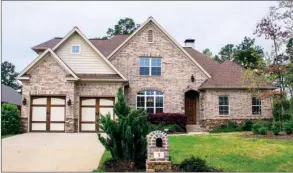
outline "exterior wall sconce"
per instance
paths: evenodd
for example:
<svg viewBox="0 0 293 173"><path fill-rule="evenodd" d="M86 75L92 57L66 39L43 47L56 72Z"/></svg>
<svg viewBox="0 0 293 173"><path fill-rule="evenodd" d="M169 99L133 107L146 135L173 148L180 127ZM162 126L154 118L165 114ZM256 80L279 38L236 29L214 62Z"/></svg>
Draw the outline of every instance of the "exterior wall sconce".
<svg viewBox="0 0 293 173"><path fill-rule="evenodd" d="M67 102L67 104L69 107L72 103L71 104L71 99L69 98Z"/></svg>
<svg viewBox="0 0 293 173"><path fill-rule="evenodd" d="M191 82L194 82L195 79L193 75L191 75Z"/></svg>
<svg viewBox="0 0 293 173"><path fill-rule="evenodd" d="M27 101L25 97L22 101L22 104L25 105L26 105Z"/></svg>

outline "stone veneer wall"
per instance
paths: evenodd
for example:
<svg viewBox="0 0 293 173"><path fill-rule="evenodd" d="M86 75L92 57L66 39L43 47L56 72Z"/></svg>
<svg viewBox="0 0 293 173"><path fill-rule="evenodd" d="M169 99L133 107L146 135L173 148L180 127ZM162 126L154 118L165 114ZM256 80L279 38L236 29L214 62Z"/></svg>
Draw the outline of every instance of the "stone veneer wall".
<svg viewBox="0 0 293 173"><path fill-rule="evenodd" d="M230 120L233 120L239 123L243 122L246 119L250 119L254 120L259 119L272 119L272 102L271 98L262 99L261 102L262 108L261 106L262 111L262 115L252 115L252 95L250 91L244 90L206 90L205 92L201 92L200 99L200 104L201 102L200 109L201 114L200 121L200 125L208 129L212 129ZM219 115L219 96L224 96L224 95L229 97L229 109L230 107L229 115Z"/></svg>
<svg viewBox="0 0 293 173"><path fill-rule="evenodd" d="M22 132L29 132L29 118L30 112L31 96L61 96L69 96L72 101L72 105L75 104L73 99L74 97L74 93L75 87L74 82L66 81L66 77L67 73L52 57L48 55L48 57L44 57L29 73L31 76L30 80L26 81L22 81L23 86L22 89L22 97L27 99L27 104L22 106L21 112L22 126ZM66 119L65 128L66 132L73 132L74 130L73 110L73 106L66 106Z"/></svg>
<svg viewBox="0 0 293 173"><path fill-rule="evenodd" d="M152 89L162 91L164 94L164 112L171 112L184 113L184 95L187 90L197 90L200 85L208 78L173 42L152 23L150 23L136 35L121 49L110 59L112 63L129 81L129 87L126 91L127 95L127 100L130 105L134 107L136 106L136 96L139 91ZM139 76L139 57L141 56L162 57L162 76ZM154 35L154 43L148 43L147 36L147 31L152 28ZM191 75L194 74L195 81L191 83Z"/></svg>

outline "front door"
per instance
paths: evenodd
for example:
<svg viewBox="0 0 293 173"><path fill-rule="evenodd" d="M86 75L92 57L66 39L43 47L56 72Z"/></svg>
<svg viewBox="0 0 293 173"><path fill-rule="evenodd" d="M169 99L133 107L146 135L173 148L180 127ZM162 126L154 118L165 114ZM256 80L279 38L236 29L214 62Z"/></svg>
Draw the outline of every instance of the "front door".
<svg viewBox="0 0 293 173"><path fill-rule="evenodd" d="M189 92L185 94L185 113L187 117L187 123L192 124L196 124L196 95L192 93L189 93Z"/></svg>
<svg viewBox="0 0 293 173"><path fill-rule="evenodd" d="M31 132L65 132L65 97L61 97L41 96L33 96L31 100L32 100L31 104L30 129Z"/></svg>
<svg viewBox="0 0 293 173"><path fill-rule="evenodd" d="M99 126L99 116L101 115L105 115L109 113L112 119L114 119L114 112L113 108L114 104L114 98L100 98L96 97L92 98L86 97L82 97L84 98L80 98L80 132L94 132L101 131L101 130Z"/></svg>

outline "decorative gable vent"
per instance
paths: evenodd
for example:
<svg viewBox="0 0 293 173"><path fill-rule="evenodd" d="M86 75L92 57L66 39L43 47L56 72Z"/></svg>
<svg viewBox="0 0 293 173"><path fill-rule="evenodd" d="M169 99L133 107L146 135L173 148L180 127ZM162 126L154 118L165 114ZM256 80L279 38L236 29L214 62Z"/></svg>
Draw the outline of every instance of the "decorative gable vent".
<svg viewBox="0 0 293 173"><path fill-rule="evenodd" d="M154 41L154 37L153 30L148 30L148 41L149 43L153 43Z"/></svg>

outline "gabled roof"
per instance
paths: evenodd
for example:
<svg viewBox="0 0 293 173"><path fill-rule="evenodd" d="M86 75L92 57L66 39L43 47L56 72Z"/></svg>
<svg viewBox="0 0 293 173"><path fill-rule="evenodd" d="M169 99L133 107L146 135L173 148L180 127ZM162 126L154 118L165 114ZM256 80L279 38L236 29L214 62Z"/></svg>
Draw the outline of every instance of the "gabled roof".
<svg viewBox="0 0 293 173"><path fill-rule="evenodd" d="M58 64L66 70L66 72L67 72L72 75L75 80L77 80L79 79L73 71L64 63L58 55L54 53L52 49L49 48L47 49L32 62L17 76L18 81L19 80L25 80L30 78L22 75L24 75L36 65L37 63L38 62L45 57L46 57L47 54L51 54L52 57L56 60Z"/></svg>
<svg viewBox="0 0 293 173"><path fill-rule="evenodd" d="M200 87L200 89L224 88L235 88L239 89L243 88L244 89L249 87L249 81L244 81L244 79L245 69L234 61L225 61L219 65L218 66L214 71L211 78L205 81ZM264 82L262 86L258 86L258 88L263 89L275 89L276 87L269 83Z"/></svg>
<svg viewBox="0 0 293 173"><path fill-rule="evenodd" d="M122 44L115 49L108 57L109 60L118 50L119 50L127 43L138 33L149 23L152 22L170 39L187 57L205 74L209 79L211 76L198 62L187 53L173 37L167 33L167 31L157 22L156 21L153 17L149 17L147 21L145 22L134 32L125 40L124 40Z"/></svg>
<svg viewBox="0 0 293 173"><path fill-rule="evenodd" d="M10 103L15 104L20 106L21 104L21 94L16 91L12 88L3 84L1 84L1 94L2 92L1 102Z"/></svg>
<svg viewBox="0 0 293 173"><path fill-rule="evenodd" d="M94 46L80 30L76 27L74 27L69 33L56 44L53 46L52 51L54 51L60 47L66 40L70 38L70 36L74 34L75 33L79 34L85 42L87 42L90 47L107 63L116 73L120 75L123 80L126 80L126 78L116 69L102 53Z"/></svg>
<svg viewBox="0 0 293 173"><path fill-rule="evenodd" d="M89 39L90 42L106 57L112 53L123 41L129 37L129 35L117 35L107 40L95 39ZM46 50L47 48L51 48L51 49L60 42L63 38L61 37L56 37L52 39L40 44L31 48L37 53L40 51Z"/></svg>

